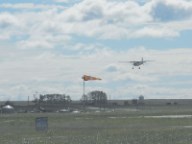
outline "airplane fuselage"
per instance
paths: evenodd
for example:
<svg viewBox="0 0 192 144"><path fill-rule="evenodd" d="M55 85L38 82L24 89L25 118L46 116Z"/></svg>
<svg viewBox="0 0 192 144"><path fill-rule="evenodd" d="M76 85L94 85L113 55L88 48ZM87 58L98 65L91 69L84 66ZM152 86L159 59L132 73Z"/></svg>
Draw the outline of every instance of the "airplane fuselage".
<svg viewBox="0 0 192 144"><path fill-rule="evenodd" d="M143 64L143 62L141 61L137 61L139 62L134 62L133 65L135 66L139 66Z"/></svg>

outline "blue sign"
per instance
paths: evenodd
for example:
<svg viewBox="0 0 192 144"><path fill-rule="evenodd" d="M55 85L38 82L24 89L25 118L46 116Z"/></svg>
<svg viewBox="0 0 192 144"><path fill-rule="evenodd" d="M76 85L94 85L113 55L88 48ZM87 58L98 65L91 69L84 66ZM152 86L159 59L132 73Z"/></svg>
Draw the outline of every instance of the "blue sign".
<svg viewBox="0 0 192 144"><path fill-rule="evenodd" d="M39 117L35 119L35 124L37 132L38 131L47 131L48 129L48 118L46 117Z"/></svg>

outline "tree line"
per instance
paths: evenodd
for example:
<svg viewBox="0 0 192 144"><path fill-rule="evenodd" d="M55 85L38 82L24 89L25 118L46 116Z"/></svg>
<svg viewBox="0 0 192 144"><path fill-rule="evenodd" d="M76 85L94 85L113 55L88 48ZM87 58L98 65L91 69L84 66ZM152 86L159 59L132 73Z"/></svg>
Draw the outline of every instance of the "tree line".
<svg viewBox="0 0 192 144"><path fill-rule="evenodd" d="M43 94L39 95L39 98L35 98L33 101L34 103L39 104L68 104L72 102L70 101L72 101L70 96L69 95L61 94L48 94L42 95Z"/></svg>
<svg viewBox="0 0 192 144"><path fill-rule="evenodd" d="M65 94L43 94L45 95L40 94L39 97L40 98L36 98L32 101L36 104L60 104L67 105L71 103L72 101L70 96ZM97 91L92 91L87 94L88 95L84 95L81 97L81 101L83 105L101 106L105 105L107 102L107 95L106 93L102 91L99 91L95 90Z"/></svg>

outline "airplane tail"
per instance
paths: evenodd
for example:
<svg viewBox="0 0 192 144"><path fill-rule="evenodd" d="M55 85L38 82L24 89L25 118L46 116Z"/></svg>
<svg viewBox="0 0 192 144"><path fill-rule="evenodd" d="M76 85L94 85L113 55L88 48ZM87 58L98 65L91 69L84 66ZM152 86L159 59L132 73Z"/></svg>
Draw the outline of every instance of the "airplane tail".
<svg viewBox="0 0 192 144"><path fill-rule="evenodd" d="M142 62L143 63L144 63L143 56L141 60Z"/></svg>

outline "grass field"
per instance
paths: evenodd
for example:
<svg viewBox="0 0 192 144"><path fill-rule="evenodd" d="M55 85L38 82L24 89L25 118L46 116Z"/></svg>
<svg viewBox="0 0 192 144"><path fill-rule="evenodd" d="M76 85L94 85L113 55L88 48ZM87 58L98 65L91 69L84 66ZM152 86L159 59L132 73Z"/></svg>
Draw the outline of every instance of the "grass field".
<svg viewBox="0 0 192 144"><path fill-rule="evenodd" d="M186 107L168 106L166 107L150 107L139 109L117 109L114 111L104 111L99 113L91 112L75 114L69 113L30 113L20 114L0 115L0 143L5 144L74 144L192 144L192 117L190 117L191 113L191 107ZM35 117L48 117L48 122L49 128L47 132L39 132L35 130ZM168 115L181 116L179 117L172 117Z"/></svg>

